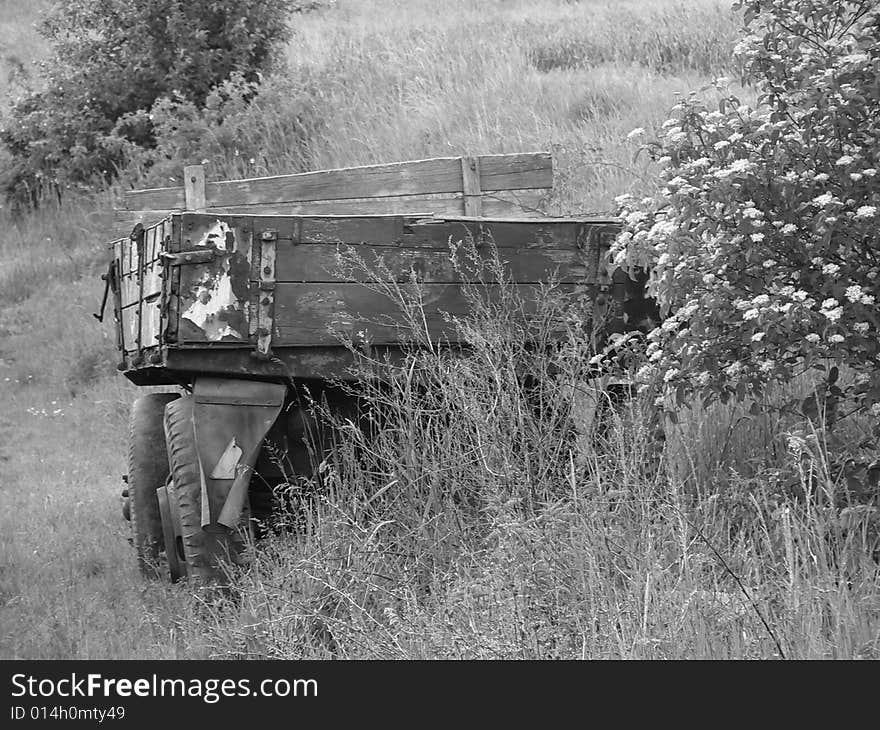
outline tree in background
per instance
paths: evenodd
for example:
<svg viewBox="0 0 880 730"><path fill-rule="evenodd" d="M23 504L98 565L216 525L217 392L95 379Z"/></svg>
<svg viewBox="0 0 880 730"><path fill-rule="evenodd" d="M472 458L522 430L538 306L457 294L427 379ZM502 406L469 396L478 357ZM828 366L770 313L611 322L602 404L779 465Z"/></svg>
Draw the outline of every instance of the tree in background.
<svg viewBox="0 0 880 730"><path fill-rule="evenodd" d="M132 145L148 149L155 145L154 129L147 113L157 99L170 95L201 108L213 89L234 75L252 83L273 64L275 48L290 35L287 21L293 3L289 0L67 0L56 4L42 24L41 32L52 42L53 55L41 65L42 88L25 90L0 129L0 138L13 162L0 182L7 199L18 208L36 205L47 192L58 194L68 186L90 187L113 178L122 164L125 150Z"/></svg>
<svg viewBox="0 0 880 730"><path fill-rule="evenodd" d="M694 393L724 401L759 394L769 381L786 380L809 368L825 368L830 362L847 365L857 373L846 393L880 414L880 56L880 4L875 0L742 0L734 6L743 11L746 33L734 51L744 65L746 79L757 87L759 98L755 109L730 95L724 79L715 84L722 94L718 108L711 110L694 94L676 105L658 140L645 145L664 166L661 193L641 200L619 198L625 227L613 250L617 263L651 269L650 289L669 317L649 337L648 362L640 374L676 391L680 403ZM839 368L832 367L827 381L836 396L844 395L835 382Z"/></svg>

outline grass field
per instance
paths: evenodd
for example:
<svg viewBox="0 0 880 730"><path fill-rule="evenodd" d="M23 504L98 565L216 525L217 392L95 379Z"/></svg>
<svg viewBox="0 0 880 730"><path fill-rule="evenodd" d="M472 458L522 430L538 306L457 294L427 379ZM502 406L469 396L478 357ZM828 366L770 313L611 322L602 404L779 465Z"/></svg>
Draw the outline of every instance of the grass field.
<svg viewBox="0 0 880 730"><path fill-rule="evenodd" d="M497 376L490 388L476 363L452 377L437 369L434 403L394 401L400 423L410 425L409 440L387 439L377 446L374 467L398 475L380 502L372 501L373 479L341 451L331 490L301 533L271 539L252 568L238 577L234 601L220 606L180 585L146 584L139 578L118 503L125 463L128 406L139 391L116 375L112 324L95 322L114 190L14 221L0 213L0 658L200 658L204 657L489 658L880 658L880 571L870 552L876 548L876 512L833 507L840 488L823 469L824 440L790 419L757 418L736 407L686 410L657 454L647 413L639 403L620 413L607 434L571 447L522 437L534 428ZM247 156L222 148L207 163L209 177L223 178L448 155L550 149L557 160L556 188L548 213L609 212L615 194L652 190L652 168L624 139L630 128L659 126L678 94L700 89L716 75L737 76L728 66L738 23L723 1L623 1L337 0L294 19L296 33L286 53L288 70L267 78L250 121ZM44 51L30 27L44 3L24 4L0 0L0 91L7 93L10 72L28 68ZM429 405L446 409L460 429L412 420L411 414ZM476 515L450 497L463 491L479 499ZM485 446L479 461L458 433L475 435ZM578 409L579 401L561 390L553 392L560 409ZM523 454L547 467L533 476ZM853 439L869 424L853 424ZM821 496L805 502L803 488Z"/></svg>

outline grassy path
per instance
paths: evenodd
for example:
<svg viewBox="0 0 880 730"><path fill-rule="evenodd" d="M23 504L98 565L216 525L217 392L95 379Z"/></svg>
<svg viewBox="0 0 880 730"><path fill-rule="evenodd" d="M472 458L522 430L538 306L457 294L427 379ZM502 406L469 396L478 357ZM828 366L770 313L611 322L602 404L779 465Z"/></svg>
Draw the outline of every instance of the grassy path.
<svg viewBox="0 0 880 730"><path fill-rule="evenodd" d="M121 517L119 495L124 467L126 406L130 390L117 381L107 381L76 398L60 400L36 386L21 387L0 364L0 561L0 658L172 658L181 655L182 648L175 645L174 622L155 618L172 614L161 605L169 601L168 610L183 599L176 590L143 583L137 574L128 540L128 524Z"/></svg>

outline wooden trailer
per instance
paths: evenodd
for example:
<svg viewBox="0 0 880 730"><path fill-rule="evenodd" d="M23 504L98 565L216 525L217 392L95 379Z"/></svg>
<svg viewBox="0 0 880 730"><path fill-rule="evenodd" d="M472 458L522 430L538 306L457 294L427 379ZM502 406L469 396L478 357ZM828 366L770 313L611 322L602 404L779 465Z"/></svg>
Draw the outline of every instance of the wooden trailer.
<svg viewBox="0 0 880 730"><path fill-rule="evenodd" d="M172 580L188 574L214 581L220 577L222 557L237 556L257 482L250 477L266 463L260 454L268 434L294 453L309 415L299 403L297 389L303 384L321 390L341 408L352 407L328 384L351 376L352 360L364 352L377 361L395 361L407 346L406 319L399 303L374 286L377 270L387 279L418 290L423 315L423 337L448 346L456 345L448 315L466 315L470 304L464 290L462 251L466 252L488 297L500 285L490 266L481 271L481 260L502 262L504 285L517 288L526 318L543 284L550 280L583 296L592 317L601 312L613 323L622 319L627 277L608 271L604 255L620 225L612 219L544 217L538 207L552 187L553 169L549 153L436 159L254 179L206 183L202 167L187 167L184 187L128 191L121 216L132 233L112 243L113 259L107 276L116 321L121 373L138 385L181 385L184 392L148 393L133 404L126 497L142 571L155 576L163 554Z"/></svg>

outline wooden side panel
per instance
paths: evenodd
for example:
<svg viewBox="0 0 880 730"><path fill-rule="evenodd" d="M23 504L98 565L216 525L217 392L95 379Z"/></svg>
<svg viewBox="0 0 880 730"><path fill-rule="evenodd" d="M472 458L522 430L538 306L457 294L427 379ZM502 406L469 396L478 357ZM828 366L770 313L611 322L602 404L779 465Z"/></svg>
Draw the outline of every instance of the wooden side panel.
<svg viewBox="0 0 880 730"><path fill-rule="evenodd" d="M276 276L278 281L313 282L371 281L378 276L390 276L394 281L403 282L413 279L427 283L455 283L464 279L497 282L498 277L487 251L471 250L470 254L487 254L479 259L460 249L454 254L449 249L417 248L369 245L319 245L282 242L277 247ZM505 272L505 280L525 282L553 281L572 283L583 281L586 275L586 268L580 251L576 249L554 249L504 248L498 250L498 258Z"/></svg>
<svg viewBox="0 0 880 730"><path fill-rule="evenodd" d="M362 198L382 198L413 195L463 193L461 158L451 157L285 175L241 180L213 182L205 184L205 205L210 208L246 205L312 201L331 201ZM523 153L504 155L486 155L476 158L479 171L479 190L492 191L545 189L552 187L553 169L552 158L549 153ZM127 191L124 196L125 207L130 210L182 210L188 206L184 187Z"/></svg>
<svg viewBox="0 0 880 730"><path fill-rule="evenodd" d="M410 319L407 314L408 304L402 304L386 295L356 283L326 284L304 283L278 283L275 293L275 334L272 347L291 345L334 345L342 340L363 341L377 345L390 344L413 339L413 329L434 339L443 338L455 340L454 326L447 321L449 316L462 316L471 311L472 305L460 284L429 284L402 287L405 302L421 303ZM541 285L517 284L517 300L522 302L522 315L527 316L536 310ZM497 285L487 285L483 291L487 299L497 299L503 290ZM559 287L566 291L573 291L573 285Z"/></svg>
<svg viewBox="0 0 880 730"><path fill-rule="evenodd" d="M250 241L259 242L264 231L272 231L277 256L276 269L274 346L335 345L339 335L364 330L375 344L396 342L401 335L397 325L401 320L389 299L360 284L376 281L397 282L406 291L417 283L424 287L426 308L433 313L428 327L432 336L439 336L444 311L462 315L467 309L459 283L476 280L490 289L500 281L512 282L530 292L542 281L572 286L589 278L581 237L584 221L534 219L514 222L479 219L429 219L393 216L341 217L227 216L187 213L180 216L183 249L196 251L202 246L216 250L211 262L176 265L179 276L179 339L180 344L252 342L263 324L258 320L254 297L264 298L257 290L261 267ZM496 257L504 272L497 270Z"/></svg>
<svg viewBox="0 0 880 730"><path fill-rule="evenodd" d="M550 280L566 293L599 283L596 265L603 232L617 230L616 222L608 220L526 218L499 220L452 215L438 218L419 216L341 216L227 215L211 212L181 214L146 230L141 252L126 240L117 247L123 303L121 334L131 363L138 348L158 345L164 327L165 343L191 353L201 351L221 370L234 361L245 375L268 365L249 364L261 323L258 316L263 299L274 300L271 348L278 353L294 351L320 376L318 352L328 359L343 351L340 342L367 343L378 348L393 347L420 335L453 342L457 336L449 318L469 314L474 292L495 302L513 289L517 316L527 317L538 309L540 294ZM260 240L270 230L276 251L275 286L261 289ZM164 249L196 253L191 263L182 257L167 262L162 259ZM506 285L501 287L491 263L496 255L502 263ZM132 367L151 368L146 358ZM481 282L478 286L463 284L461 280ZM378 276L382 286L371 283Z"/></svg>

